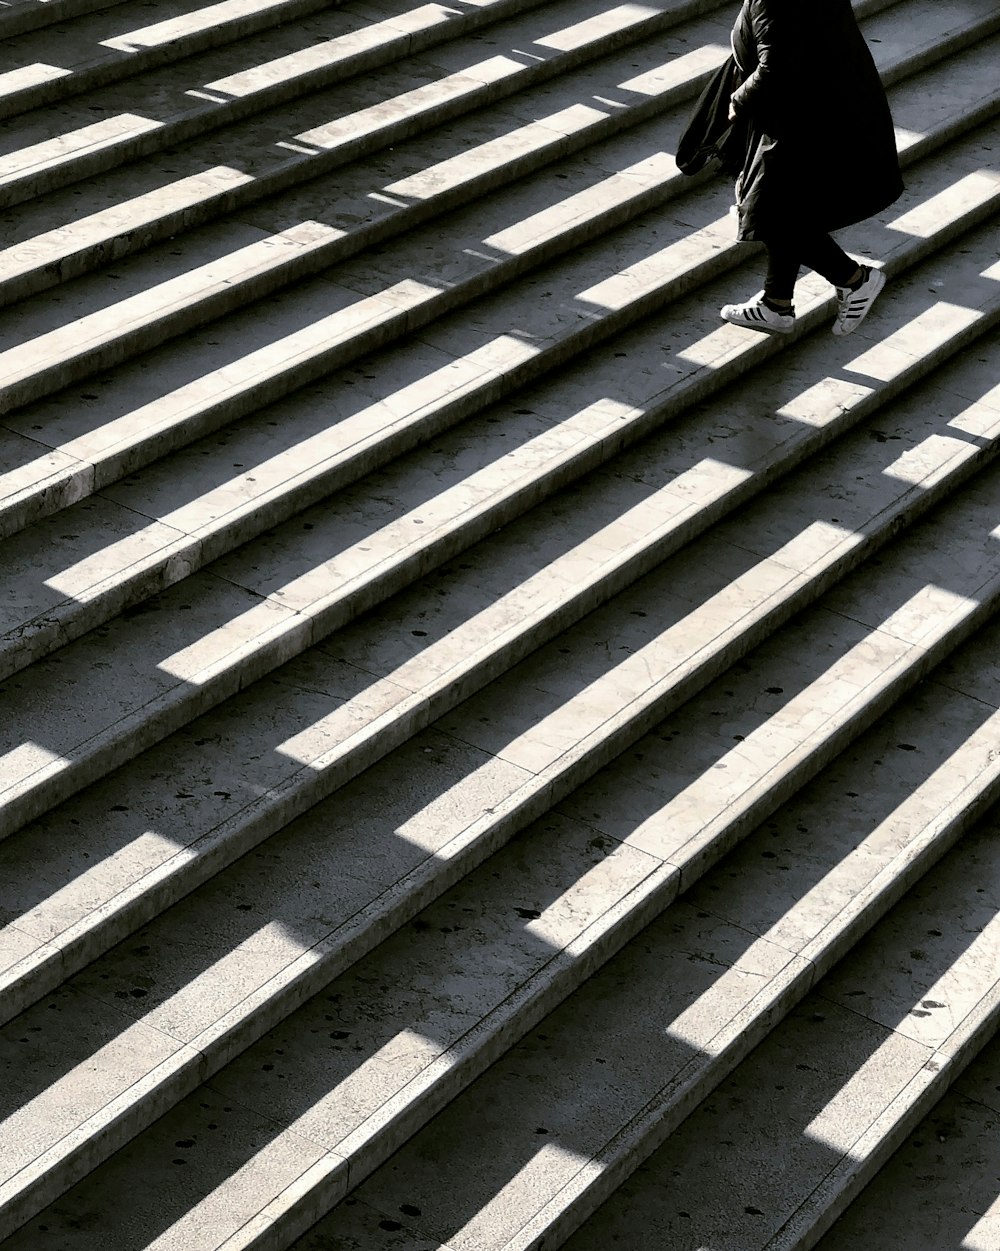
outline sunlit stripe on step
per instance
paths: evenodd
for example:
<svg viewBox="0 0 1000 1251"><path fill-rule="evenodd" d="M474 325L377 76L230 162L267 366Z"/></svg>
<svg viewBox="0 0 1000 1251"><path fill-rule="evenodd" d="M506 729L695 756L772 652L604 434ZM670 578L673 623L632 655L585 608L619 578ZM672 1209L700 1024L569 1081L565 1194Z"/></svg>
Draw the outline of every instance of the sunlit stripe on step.
<svg viewBox="0 0 1000 1251"><path fill-rule="evenodd" d="M20 92L73 74L71 70L42 63L36 63L0 74L0 98Z"/></svg>
<svg viewBox="0 0 1000 1251"><path fill-rule="evenodd" d="M253 67L209 82L205 88L236 98L244 98L337 64L360 53L404 38L409 34L429 29L453 19L456 11L441 4L425 4L409 13L385 19Z"/></svg>
<svg viewBox="0 0 1000 1251"><path fill-rule="evenodd" d="M733 245L733 231L731 219L727 216L718 219L704 227L690 232L667 246L580 292L577 298L582 304L609 311L621 310L642 297L663 290L665 274L690 274L700 264Z"/></svg>
<svg viewBox="0 0 1000 1251"><path fill-rule="evenodd" d="M483 87L515 77L530 68L528 61L518 61L511 57L500 55L453 73L294 136L297 142L330 151L343 144L354 142L382 128L405 120L409 121L432 109L456 102L481 91Z"/></svg>
<svg viewBox="0 0 1000 1251"><path fill-rule="evenodd" d="M511 255L520 255L569 230L580 220L607 212L615 206L632 200L643 186L655 186L668 181L678 174L673 156L666 153L655 153L649 157L607 177L577 193L553 204L501 231L486 237L482 243ZM580 297L587 298L589 293L585 292Z"/></svg>
<svg viewBox="0 0 1000 1251"><path fill-rule="evenodd" d="M318 223L302 223L277 234L266 237L231 253L27 341L0 353L0 385L6 386L29 379L35 374L86 354L142 326L150 325L190 304L258 274L278 268L306 251L322 247L342 233Z"/></svg>
<svg viewBox="0 0 1000 1251"><path fill-rule="evenodd" d="M626 30L664 12L662 8L632 3L628 3L612 8L532 41L529 47L537 46L565 52L583 47L599 39L604 40L618 32Z"/></svg>
<svg viewBox="0 0 1000 1251"><path fill-rule="evenodd" d="M928 354L973 325L985 315L981 311L940 300L900 328L857 356L844 366L845 371L885 383L890 381L911 368L915 359Z"/></svg>
<svg viewBox="0 0 1000 1251"><path fill-rule="evenodd" d="M965 176L949 187L888 223L888 229L921 238L929 238L972 212L977 208L994 202L1000 190L1000 170L983 169Z"/></svg>
<svg viewBox="0 0 1000 1251"><path fill-rule="evenodd" d="M481 174L503 166L515 155L519 157L561 143L564 136L577 133L606 119L609 111L582 104L576 104L486 141L387 185L378 192L370 193L377 198L383 193L407 199L426 200L460 186Z"/></svg>
<svg viewBox="0 0 1000 1251"><path fill-rule="evenodd" d="M895 127L895 136L897 151L901 154L925 140L926 135L921 132L899 127Z"/></svg>
<svg viewBox="0 0 1000 1251"><path fill-rule="evenodd" d="M283 6L287 0L222 0L222 1L146 27L137 28L128 32L102 40L102 46L127 53L168 44L213 27L222 27L228 23Z"/></svg>
<svg viewBox="0 0 1000 1251"><path fill-rule="evenodd" d="M990 1204L987 1210L970 1214L976 1222L963 1239L959 1251L995 1251L1000 1242L1000 1196Z"/></svg>
<svg viewBox="0 0 1000 1251"><path fill-rule="evenodd" d="M900 481L928 488L949 476L961 461L974 459L979 449L975 441L937 434L928 437L915 447L905 451L882 472L886 475ZM995 437L995 433L987 437Z"/></svg>
<svg viewBox="0 0 1000 1251"><path fill-rule="evenodd" d="M0 185L11 182L43 167L55 167L89 153L96 152L125 140L160 128L164 124L154 119L126 113L115 116L21 149L0 157Z"/></svg>
<svg viewBox="0 0 1000 1251"><path fill-rule="evenodd" d="M233 168L218 166L171 183L63 225L33 236L0 251L0 295L4 281L57 264L78 252L115 240L124 231L133 231L162 218L253 181L253 176Z"/></svg>
<svg viewBox="0 0 1000 1251"><path fill-rule="evenodd" d="M618 90L648 97L655 97L682 84L714 71L729 56L729 46L718 43L709 42L691 51L680 55L651 70L619 83Z"/></svg>
<svg viewBox="0 0 1000 1251"><path fill-rule="evenodd" d="M45 770L51 775L69 767L70 762L58 754L54 753L43 745L32 742L25 742L0 756L0 796L11 785L20 785L26 775L30 776Z"/></svg>

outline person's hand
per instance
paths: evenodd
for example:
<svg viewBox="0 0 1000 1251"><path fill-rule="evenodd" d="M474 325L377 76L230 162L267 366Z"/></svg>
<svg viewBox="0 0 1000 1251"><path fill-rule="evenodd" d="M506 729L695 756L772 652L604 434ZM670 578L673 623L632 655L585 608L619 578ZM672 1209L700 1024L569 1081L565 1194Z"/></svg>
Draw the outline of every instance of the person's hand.
<svg viewBox="0 0 1000 1251"><path fill-rule="evenodd" d="M731 96L728 109L728 121L735 121L737 115L732 98Z"/></svg>

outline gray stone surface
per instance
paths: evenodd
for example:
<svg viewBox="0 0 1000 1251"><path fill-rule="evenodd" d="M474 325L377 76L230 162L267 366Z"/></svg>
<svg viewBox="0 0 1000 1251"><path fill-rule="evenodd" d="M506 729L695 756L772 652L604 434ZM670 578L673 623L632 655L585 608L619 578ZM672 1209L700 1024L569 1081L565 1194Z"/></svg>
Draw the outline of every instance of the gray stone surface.
<svg viewBox="0 0 1000 1251"><path fill-rule="evenodd" d="M818 1244L817 1251L861 1251L876 1244L885 1251L936 1251L943 1247L961 1247L965 1251L989 1251L1000 1243L1000 1211L997 1204L1000 1163L997 1153L998 1121L996 1110L954 1092L946 1097L909 1137L890 1162Z"/></svg>
<svg viewBox="0 0 1000 1251"><path fill-rule="evenodd" d="M769 944L752 943L744 932L706 918L680 903L639 942L633 944L525 1040L359 1189L359 1198L382 1210L393 1210L404 1199L422 1210L416 1228L454 1247L498 1247L515 1237L523 1224L574 1179L618 1129L658 1094L681 1082L689 1065L700 1067L712 1053L714 1035L756 995L766 980L780 976L790 959ZM472 1137L490 1142L489 1152L463 1152L455 1148ZM447 1188L437 1184L443 1172L452 1180Z"/></svg>
<svg viewBox="0 0 1000 1251"><path fill-rule="evenodd" d="M0 126L3 429L0 435L0 696L9 743L0 749L0 1009L10 1077L0 1236L120 1251L316 1251L558 1247L603 1199L646 1213L657 1245L691 1236L638 1188L611 1195L651 1150L673 1151L697 1196L700 1240L787 1251L815 1242L991 1034L999 1013L989 837L966 832L997 792L993 634L966 640L996 602L993 457L998 411L989 345L1000 316L996 245L996 10L987 0L864 0L856 6L891 90L908 189L899 203L843 240L886 265L891 289L852 342L829 338L830 287L803 276L796 336L778 343L717 323L717 306L759 283L759 261L734 245L725 182L680 182L671 153L695 91L727 51L730 14L714 1L438 4L164 0L144 9L47 0L47 27L5 9L0 85ZM707 1110L723 1097L741 1114L713 1149ZM772 1098L785 1070L812 1058L792 1101ZM742 1137L733 1188L708 1172ZM954 647L955 662L913 694L910 687ZM794 1005L840 960L804 1013Z"/></svg>
<svg viewBox="0 0 1000 1251"><path fill-rule="evenodd" d="M625 1240L635 1247L658 1247L676 1251L702 1245L718 1247L720 1251L743 1251L766 1247L807 1196L851 1150L891 1098L902 1092L932 1054L928 1049L838 1007L811 1000L795 1011L730 1080L723 1082L671 1138L566 1245L576 1251Z"/></svg>

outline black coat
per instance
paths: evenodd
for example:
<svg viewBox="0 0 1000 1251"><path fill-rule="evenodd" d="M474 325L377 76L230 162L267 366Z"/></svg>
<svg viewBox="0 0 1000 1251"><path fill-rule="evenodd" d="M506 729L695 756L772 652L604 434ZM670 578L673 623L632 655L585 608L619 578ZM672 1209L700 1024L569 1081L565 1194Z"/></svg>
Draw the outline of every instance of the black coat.
<svg viewBox="0 0 1000 1251"><path fill-rule="evenodd" d="M732 96L737 116L748 125L747 159L737 184L740 240L782 238L804 227L828 232L873 216L893 203L903 191L889 106L872 56L856 22L850 0L744 0L733 31L733 50L743 81Z"/></svg>

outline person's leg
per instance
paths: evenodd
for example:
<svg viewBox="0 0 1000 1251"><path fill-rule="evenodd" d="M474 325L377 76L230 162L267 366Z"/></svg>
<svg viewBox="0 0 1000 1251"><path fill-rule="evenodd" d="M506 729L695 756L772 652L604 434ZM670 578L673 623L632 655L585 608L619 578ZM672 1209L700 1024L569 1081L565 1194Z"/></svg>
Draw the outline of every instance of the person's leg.
<svg viewBox="0 0 1000 1251"><path fill-rule="evenodd" d="M802 264L821 275L839 289L852 288L864 280L864 268L842 250L830 235L817 232L798 236L793 245Z"/></svg>
<svg viewBox="0 0 1000 1251"><path fill-rule="evenodd" d="M764 289L759 295L743 304L725 305L721 311L723 319L732 323L768 333L791 333L795 323L793 300L794 287L801 264L816 272L836 286L839 304L838 315L833 330L835 335L849 334L862 322L885 284L885 276L880 270L858 263L845 253L829 235L818 231L799 232L766 243L768 266Z"/></svg>
<svg viewBox="0 0 1000 1251"><path fill-rule="evenodd" d="M720 310L722 318L731 323L767 333L788 334L794 329L795 320L792 296L800 265L796 249L776 242L766 244L768 268L763 291L745 303L726 305Z"/></svg>
<svg viewBox="0 0 1000 1251"><path fill-rule="evenodd" d="M850 334L864 320L884 286L886 279L881 270L858 263L846 254L829 235L816 234L800 240L799 253L804 264L828 280L836 287L839 304L838 313L832 332L838 336Z"/></svg>
<svg viewBox="0 0 1000 1251"><path fill-rule="evenodd" d="M885 284L885 276L879 269L857 263L827 234L819 232L800 233L781 248L786 252L792 250L804 266L820 274L836 288L839 305L833 333L839 336L848 334L858 327L867 315Z"/></svg>
<svg viewBox="0 0 1000 1251"><path fill-rule="evenodd" d="M793 294L800 267L800 257L798 248L795 243L773 241L765 244L767 253L768 264L763 293L764 300L777 311L790 310L793 302Z"/></svg>

